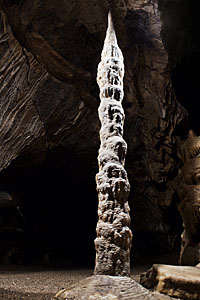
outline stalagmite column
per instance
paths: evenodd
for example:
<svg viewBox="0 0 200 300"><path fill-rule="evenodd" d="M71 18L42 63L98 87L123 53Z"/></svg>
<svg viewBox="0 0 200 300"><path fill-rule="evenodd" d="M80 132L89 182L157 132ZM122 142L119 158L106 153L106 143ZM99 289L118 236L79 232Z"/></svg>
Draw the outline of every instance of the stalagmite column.
<svg viewBox="0 0 200 300"><path fill-rule="evenodd" d="M101 123L100 137L101 143L98 159L99 165L99 172L96 176L97 188L98 196L99 200L98 213L99 218L97 226L97 238L95 239L96 257L95 274L99 274L126 276L130 276L130 254L132 235L130 228L130 224L129 207L127 199L129 194L130 187L124 165L127 146L122 136L123 134L124 112L121 103L123 99L123 81L124 71L123 56L121 51L118 46L114 28L112 21L111 13L108 14L108 27L100 62L98 68L97 81L100 88L100 97L101 103L99 107L99 116Z"/></svg>
<svg viewBox="0 0 200 300"><path fill-rule="evenodd" d="M190 265L194 266L200 263L200 171L200 137L196 135L194 131L190 130L188 134L188 137L184 143L180 147L180 156L184 164L182 169L179 175L179 185L177 190L180 200L178 208L180 213L183 220L184 230L182 234L182 239L180 257L180 265Z"/></svg>

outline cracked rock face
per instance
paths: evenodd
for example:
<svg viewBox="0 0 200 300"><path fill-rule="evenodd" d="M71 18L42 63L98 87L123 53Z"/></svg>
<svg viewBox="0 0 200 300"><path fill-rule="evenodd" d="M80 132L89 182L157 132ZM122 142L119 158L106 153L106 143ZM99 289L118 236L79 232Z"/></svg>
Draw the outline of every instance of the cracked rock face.
<svg viewBox="0 0 200 300"><path fill-rule="evenodd" d="M38 210L43 201L40 195L35 174L40 173L42 178L48 178L52 165L58 174L62 168L70 171L65 180L66 190L70 191L70 197L78 188L89 186L85 200L90 215L97 213L89 210L98 198L89 193L95 186L94 175L97 169L97 156L99 145L99 124L97 110L99 103L98 88L95 81L97 65L99 62L107 25L107 13L111 5L118 41L123 53L125 65L124 90L125 94L123 104L126 117L124 131L124 137L128 145L126 168L132 189L129 198L135 243L135 247L142 248L152 242L158 247L171 248L176 234L172 224L166 222L163 215L167 207L171 207L174 193L174 181L181 163L176 154L176 139L187 116L185 109L177 101L171 83L168 55L162 43L160 18L157 1L113 1L92 1L64 0L61 7L54 1L25 0L21 1L0 0L0 78L1 82L0 105L0 139L1 143L0 162L0 190L9 193L18 192L22 199L18 202L23 213L28 219L29 211L22 208L25 203L29 203L30 197ZM36 195L32 196L25 191L27 182ZM83 205L79 196L72 201L78 205ZM48 167L48 173L41 172L44 165ZM56 191L57 178L55 174L54 186ZM60 196L60 206L65 202ZM48 204L51 192L46 197ZM47 191L52 186L47 184Z"/></svg>

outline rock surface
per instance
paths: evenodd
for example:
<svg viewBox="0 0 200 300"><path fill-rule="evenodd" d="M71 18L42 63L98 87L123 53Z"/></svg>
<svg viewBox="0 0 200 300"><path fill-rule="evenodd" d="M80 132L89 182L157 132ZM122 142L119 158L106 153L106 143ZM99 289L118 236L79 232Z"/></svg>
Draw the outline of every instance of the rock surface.
<svg viewBox="0 0 200 300"><path fill-rule="evenodd" d="M198 300L200 297L200 269L196 267L189 267L165 265L159 265L155 264L154 266L145 273L141 275L140 283L145 287L153 289L161 293L166 294L173 297L179 297L185 299L193 299Z"/></svg>
<svg viewBox="0 0 200 300"><path fill-rule="evenodd" d="M139 300L156 300L160 299L161 300L166 298L161 295L153 295L147 290L141 286L135 281L127 277L114 276L100 275L95 276L89 277L83 280L76 284L70 289L66 289L59 291L53 299L72 299L77 300L81 298L83 300L89 299L92 300L101 300L99 299L108 300L119 300L117 299L126 300L130 299L134 300L136 299ZM167 300L171 299L168 296L166 299Z"/></svg>
<svg viewBox="0 0 200 300"><path fill-rule="evenodd" d="M180 198L179 209L181 215L183 220L184 230L182 236L182 243L180 257L180 261L181 265L190 265L194 266L200 262L200 220L200 194L199 169L200 159L199 155L200 151L200 137L195 134L192 130L190 130L186 141L182 145L180 152L184 165L180 173L179 178L179 183L177 191Z"/></svg>
<svg viewBox="0 0 200 300"><path fill-rule="evenodd" d="M107 24L107 11L112 9L118 40L125 59L125 76L124 81L125 95L123 105L126 117L124 132L124 137L128 145L126 168L132 189L129 197L134 235L134 247L144 251L150 247L169 249L173 248L175 237L180 233L174 220L177 219L177 209L173 204L176 185L175 178L182 163L177 157L176 148L177 136L183 133L187 116L185 109L177 102L171 82L168 55L162 42L160 17L156 1L112 1L92 1L64 0L61 7L54 1L25 0L21 1L0 0L0 78L1 82L0 107L0 139L1 143L0 162L0 189L6 193L18 192L21 196L20 208L27 221L24 225L24 229L31 238L44 230L44 238L51 227L52 233L57 222L53 222L54 218L63 219L62 227L71 228L64 221L64 211L70 211L68 205L74 202L84 210L81 192L75 196L78 185L80 190L86 192L85 186L88 186L85 204L89 215L96 214L94 203L97 199L91 191L95 189L94 175L97 169L96 159L99 145L99 125L97 109L99 103L98 90L95 82L97 65L99 61ZM61 189L60 178L66 178L65 182L66 188L62 195L58 193ZM52 215L45 217L49 213L44 209L47 205ZM169 213L170 208L175 215L173 221ZM81 212L76 223L80 228ZM65 205L66 191L70 200ZM60 236L66 235L64 228ZM88 229L95 225L88 224ZM57 179L58 174L64 174ZM41 187L45 190L41 194ZM69 170L66 176L65 170Z"/></svg>

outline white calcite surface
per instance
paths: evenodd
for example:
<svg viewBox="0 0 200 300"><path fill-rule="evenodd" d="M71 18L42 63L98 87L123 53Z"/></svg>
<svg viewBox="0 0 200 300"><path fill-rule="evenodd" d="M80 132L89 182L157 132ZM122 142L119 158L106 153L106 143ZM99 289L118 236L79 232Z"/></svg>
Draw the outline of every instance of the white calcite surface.
<svg viewBox="0 0 200 300"><path fill-rule="evenodd" d="M100 95L101 103L99 109L99 116L101 123L100 137L101 141L98 158L99 166L99 172L96 177L97 187L99 202L98 212L99 220L97 226L97 237L95 241L96 255L96 259L95 274L103 274L127 276L130 275L130 254L132 235L130 228L129 204L127 200L130 188L129 182L124 167L127 146L122 136L123 134L124 112L121 104L124 95L123 88L123 81L124 71L123 56L121 51L118 46L114 28L112 21L111 13L109 13L108 22L108 27L101 58L98 68L97 81L100 88Z"/></svg>

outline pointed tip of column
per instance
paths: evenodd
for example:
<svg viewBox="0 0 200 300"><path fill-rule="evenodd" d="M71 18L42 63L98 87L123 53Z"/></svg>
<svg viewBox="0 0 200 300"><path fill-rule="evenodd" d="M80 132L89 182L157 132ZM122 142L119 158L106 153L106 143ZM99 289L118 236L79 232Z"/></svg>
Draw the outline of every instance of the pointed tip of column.
<svg viewBox="0 0 200 300"><path fill-rule="evenodd" d="M106 34L106 38L105 41L109 41L109 43L116 44L117 44L117 40L114 26L112 16L112 14L110 10L108 13L108 25Z"/></svg>
<svg viewBox="0 0 200 300"><path fill-rule="evenodd" d="M114 27L112 19L112 16L111 9L108 13L108 28L113 27Z"/></svg>

